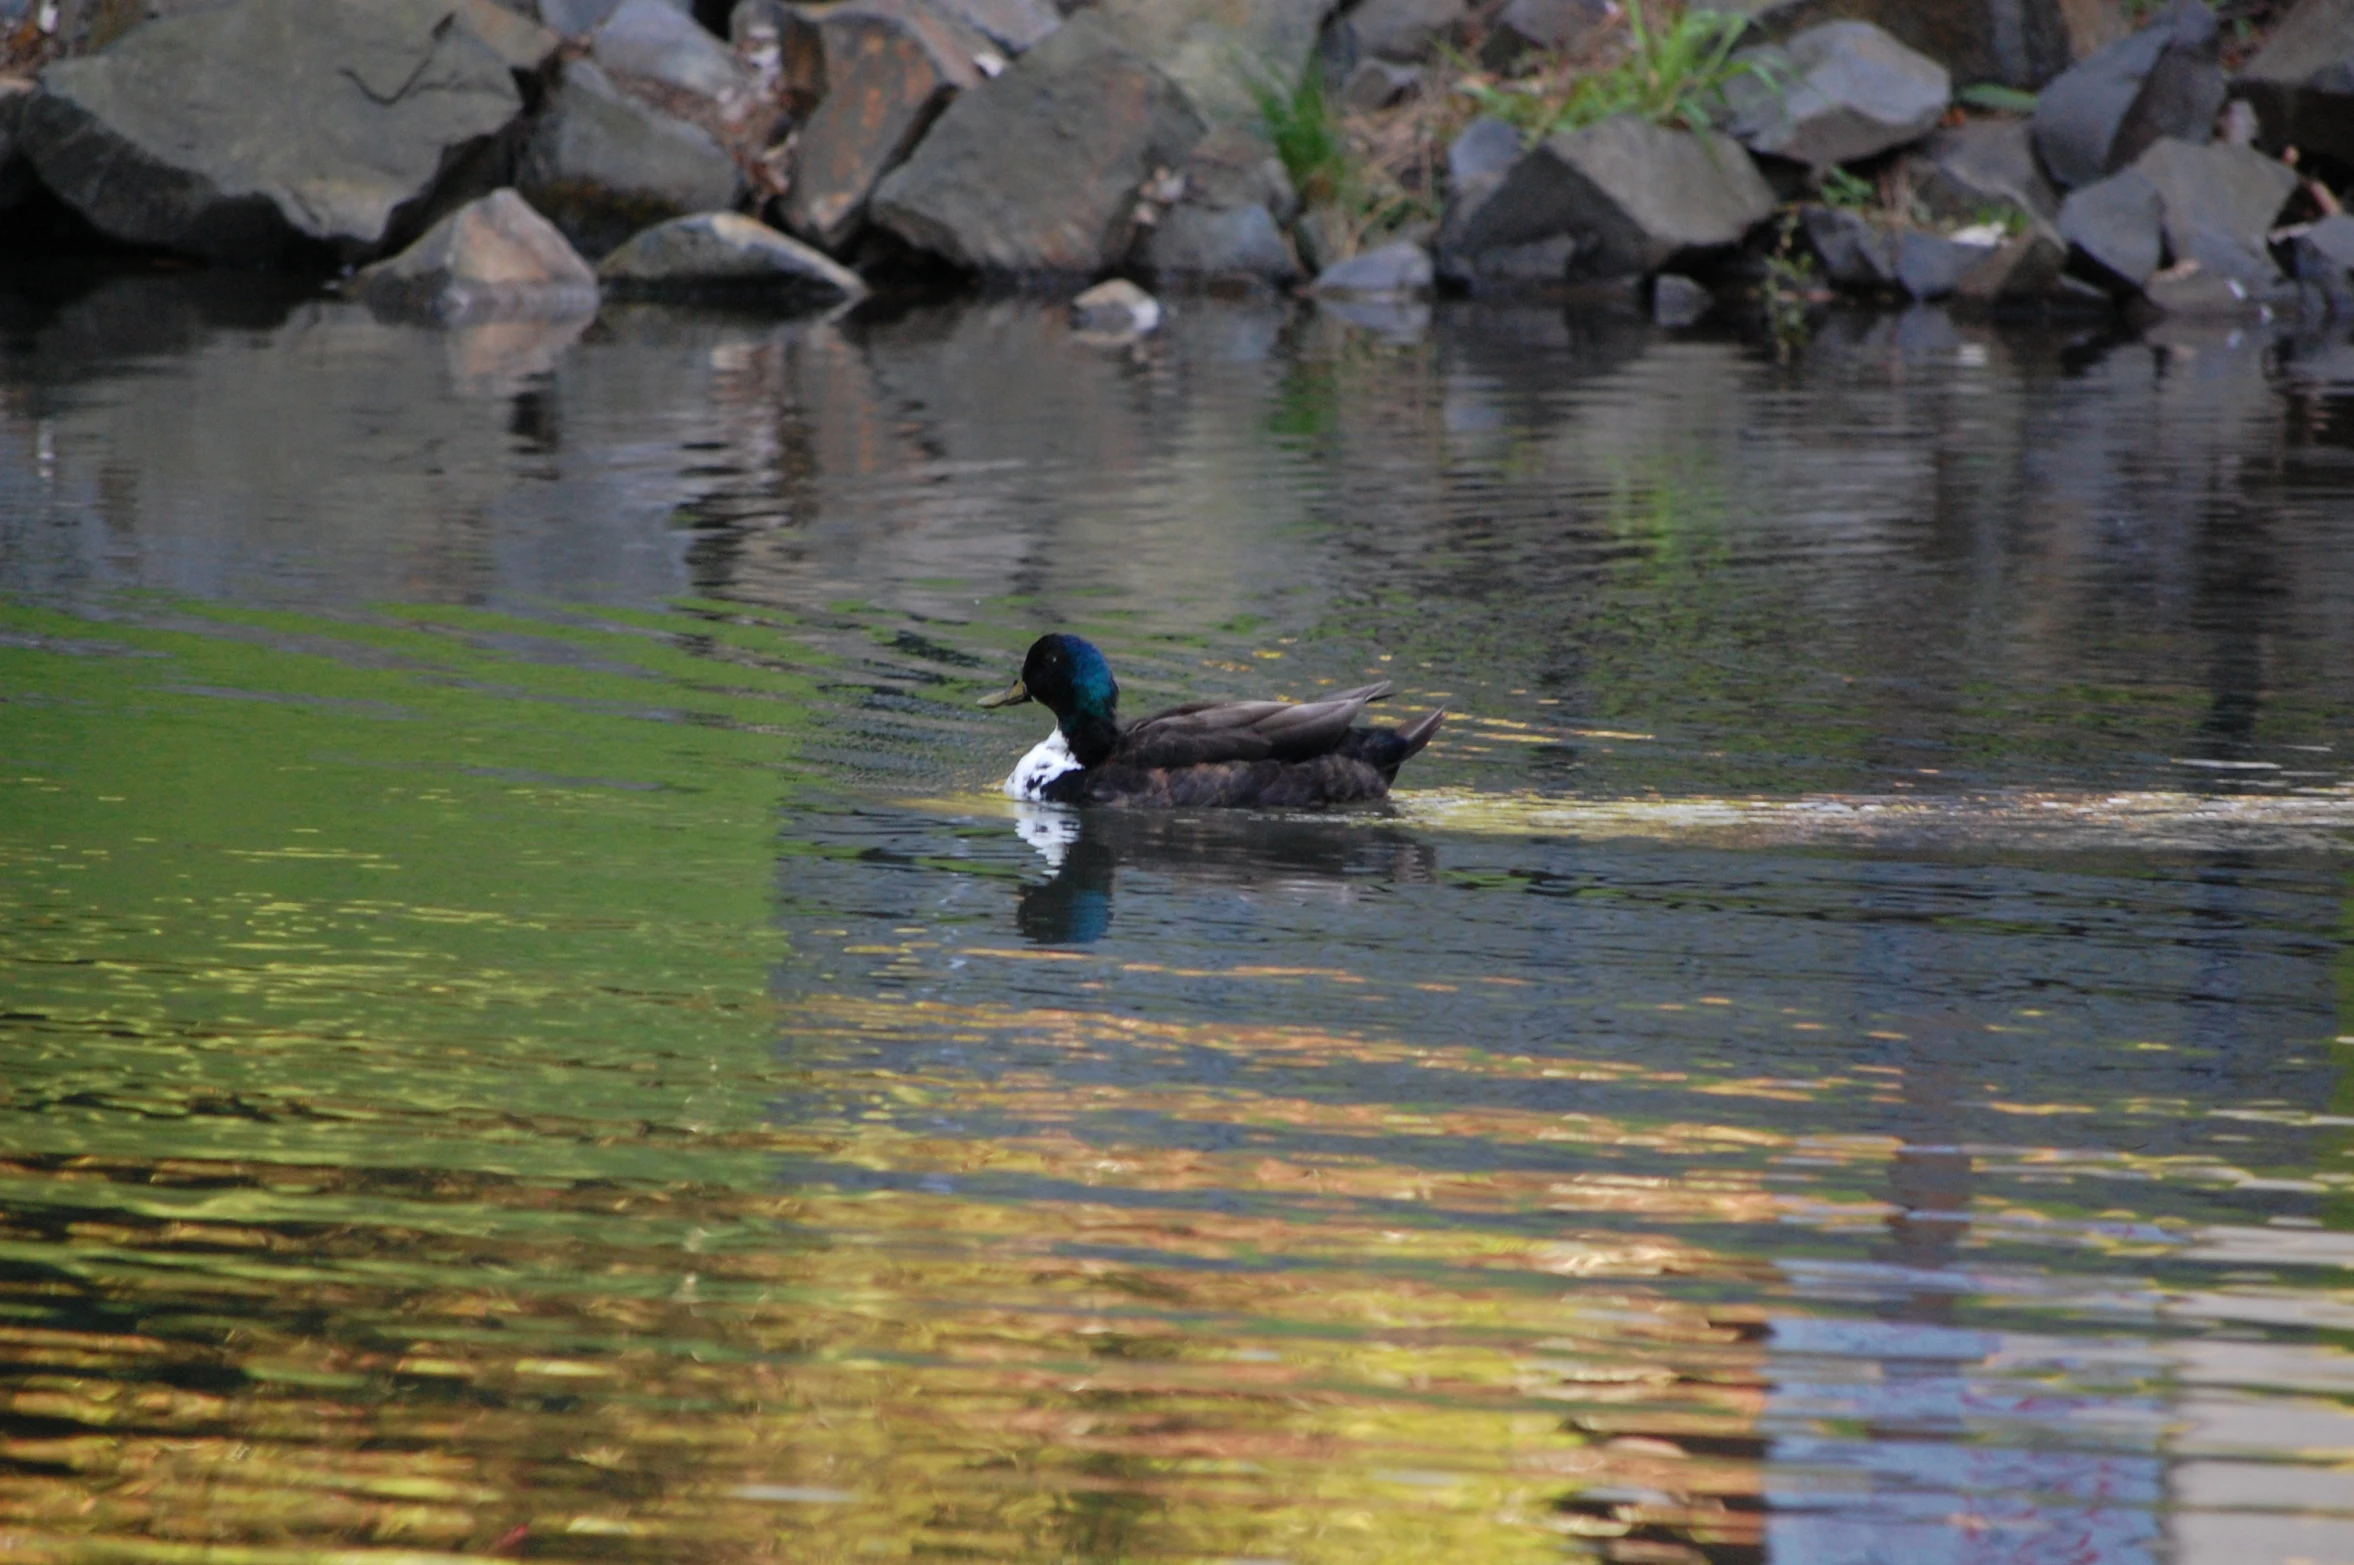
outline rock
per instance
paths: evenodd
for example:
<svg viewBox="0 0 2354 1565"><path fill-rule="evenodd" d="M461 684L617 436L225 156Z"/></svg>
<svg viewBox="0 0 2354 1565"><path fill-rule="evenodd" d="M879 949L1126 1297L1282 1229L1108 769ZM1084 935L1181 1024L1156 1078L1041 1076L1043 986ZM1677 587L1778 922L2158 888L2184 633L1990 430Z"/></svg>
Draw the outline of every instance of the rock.
<svg viewBox="0 0 2354 1565"><path fill-rule="evenodd" d="M2290 242L2296 279L2316 293L2321 306L2329 315L2342 319L2354 312L2354 216L2334 213L2308 226Z"/></svg>
<svg viewBox="0 0 2354 1565"><path fill-rule="evenodd" d="M1995 244L1965 242L1951 237L1918 230L1906 230L1897 236L1895 248L1895 269L1898 283L1915 299L1926 301L1947 297L1956 291L1965 276L1998 248Z"/></svg>
<svg viewBox="0 0 2354 1565"><path fill-rule="evenodd" d="M1837 287L1860 292L1878 292L1899 283L1894 237L1856 212L1817 205L1803 208L1800 221L1813 251L1822 264L1827 280Z"/></svg>
<svg viewBox="0 0 2354 1565"><path fill-rule="evenodd" d="M2057 214L2061 200L2036 161L2029 121L1985 119L1934 131L1910 160L1915 192L1937 218L1951 222L1970 221L1991 207L2009 207L2049 220Z"/></svg>
<svg viewBox="0 0 2354 1565"><path fill-rule="evenodd" d="M151 22L130 32L105 54L53 62L19 124L23 148L48 187L101 231L119 240L236 262L269 262L304 240L356 257L398 242L443 203L486 182L524 105L508 65L440 0L243 0L234 6Z"/></svg>
<svg viewBox="0 0 2354 1565"><path fill-rule="evenodd" d="M2279 274L2267 255L2270 231L2299 182L2294 170L2250 148L2167 139L2151 145L2132 167L2152 184L2161 200L2163 233L2174 259L2196 258L2212 269L2247 280L2268 282Z"/></svg>
<svg viewBox="0 0 2354 1565"><path fill-rule="evenodd" d="M2007 239L1970 265L1956 281L1953 291L1957 298L1981 304L2000 304L2042 299L2051 294L2059 283L2069 250L2057 233L2041 224L2032 224L2023 232Z"/></svg>
<svg viewBox="0 0 2354 1565"><path fill-rule="evenodd" d="M1783 48L1750 52L1760 72L1736 78L1727 91L1733 109L1726 128L1753 150L1821 167L1865 159L1921 138L1940 121L1951 101L1951 80L1942 65L1906 47L1870 22L1832 22L1797 34Z"/></svg>
<svg viewBox="0 0 2354 1565"><path fill-rule="evenodd" d="M1358 55L1409 64L1431 59L1439 46L1461 47L1468 39L1472 18L1470 0L1366 0L1346 15L1345 24L1353 34Z"/></svg>
<svg viewBox="0 0 2354 1565"><path fill-rule="evenodd" d="M779 0L739 0L730 14L729 37L735 52L758 72L773 72L773 89L780 107L795 120L805 120L822 101L826 88L823 35L819 20L805 8Z"/></svg>
<svg viewBox="0 0 2354 1565"><path fill-rule="evenodd" d="M2259 115L2270 143L2326 153L2342 161L2354 161L2354 0L2301 0L2277 26L2264 46L2243 69L2238 80Z"/></svg>
<svg viewBox="0 0 2354 1565"><path fill-rule="evenodd" d="M750 97L756 88L748 69L734 53L686 13L663 0L624 0L591 36L591 50L595 62L612 77L632 79L710 102L724 110Z"/></svg>
<svg viewBox="0 0 2354 1565"><path fill-rule="evenodd" d="M1204 124L1255 125L1260 120L1253 85L1272 84L1285 89L1300 80L1335 0L1098 0L1092 11L1120 35L1129 48L1177 84L1188 106Z"/></svg>
<svg viewBox="0 0 2354 1565"><path fill-rule="evenodd" d="M545 70L552 61L562 41L558 33L493 0L459 0L456 9L464 24L494 50L511 70L531 76Z"/></svg>
<svg viewBox="0 0 2354 1565"><path fill-rule="evenodd" d="M29 80L0 78L0 212L16 205L32 192L37 182L30 163L22 154L19 142L18 127L24 109L32 99L35 85Z"/></svg>
<svg viewBox="0 0 2354 1565"><path fill-rule="evenodd" d="M502 189L451 212L401 254L366 268L354 277L353 288L377 313L455 325L493 320L558 319L594 313L598 304L597 275L556 229L512 189Z"/></svg>
<svg viewBox="0 0 2354 1565"><path fill-rule="evenodd" d="M732 212L711 212L675 219L642 232L605 258L596 270L598 278L622 296L759 296L815 308L861 299L867 291L859 276L815 249L750 218Z"/></svg>
<svg viewBox="0 0 2354 1565"><path fill-rule="evenodd" d="M1349 74L1341 92L1342 105L1353 112L1370 113L1390 107L1415 91L1422 83L1422 71L1416 67L1400 65L1383 59L1365 59Z"/></svg>
<svg viewBox="0 0 2354 1565"><path fill-rule="evenodd" d="M1062 24L1062 14L1044 0L932 0L940 13L985 37L1009 57L1018 55L1037 45Z"/></svg>
<svg viewBox="0 0 2354 1565"><path fill-rule="evenodd" d="M1084 333L1129 337L1147 335L1160 325L1165 314L1159 302L1135 284L1124 279L1112 279L1087 290L1071 301L1072 325Z"/></svg>
<svg viewBox="0 0 2354 1565"><path fill-rule="evenodd" d="M1481 63L1492 70L1506 70L1530 53L1577 52L1596 37L1612 19L1617 9L1606 0L1507 0L1490 25L1481 47Z"/></svg>
<svg viewBox="0 0 2354 1565"><path fill-rule="evenodd" d="M2243 283L2207 270L2194 261L2183 261L2154 275L2143 288L2142 298L2149 307L2166 316L2261 320L2270 314L2264 302Z"/></svg>
<svg viewBox="0 0 2354 1565"><path fill-rule="evenodd" d="M1430 255L1420 246L1406 241L1382 246L1325 268L1310 287L1318 296L1409 297L1429 293L1435 275Z"/></svg>
<svg viewBox="0 0 2354 1565"><path fill-rule="evenodd" d="M2143 174L2130 169L2072 192L2061 207L2056 226L2061 237L2108 275L2128 287L2139 288L2161 267L2163 204L2158 189Z"/></svg>
<svg viewBox="0 0 2354 1565"><path fill-rule="evenodd" d="M2054 180L2065 190L2089 184L2132 163L2155 141L2165 136L2205 142L2226 92L2218 59L2218 25L2203 0L2176 0L2174 5L2150 26L2093 54L2044 88L2034 119L2034 142L2040 158Z"/></svg>
<svg viewBox="0 0 2354 1565"><path fill-rule="evenodd" d="M882 177L899 164L954 96L983 82L975 57L990 47L980 33L935 13L917 0L873 0L829 10L821 24L827 85L824 98L796 138L792 182L783 205L785 221L795 232L829 250L840 250L864 222L867 203Z"/></svg>
<svg viewBox="0 0 2354 1565"><path fill-rule="evenodd" d="M1484 116L1473 120L1451 143L1448 152L1448 172L1451 187L1457 189L1483 179L1500 180L1520 158L1524 149L1521 131L1503 120Z"/></svg>
<svg viewBox="0 0 2354 1565"><path fill-rule="evenodd" d="M623 93L589 60L574 60L567 66L526 151L517 182L527 198L589 256L603 255L645 227L687 213L728 208L738 199L744 181L737 165L705 131L662 113Z"/></svg>
<svg viewBox="0 0 2354 1565"><path fill-rule="evenodd" d="M1696 324L1713 308L1714 300L1709 291L1695 280L1678 274L1666 273L1655 278L1652 301L1653 317L1658 325L1671 329L1680 329Z"/></svg>
<svg viewBox="0 0 2354 1565"><path fill-rule="evenodd" d="M885 177L872 199L872 219L916 247L968 268L1005 273L1099 273L1127 250L1137 190L1156 168L1177 168L1205 129L1175 84L1135 50L1099 10L1076 14L983 91L956 98L905 163Z"/></svg>
<svg viewBox="0 0 2354 1565"><path fill-rule="evenodd" d="M1230 280L1278 283L1299 276L1300 265L1281 226L1297 212L1297 198L1279 159L1263 141L1237 126L1219 126L1195 144L1182 171L1184 194L1143 236L1139 261L1157 276L1201 281Z"/></svg>
<svg viewBox="0 0 2354 1565"><path fill-rule="evenodd" d="M621 4L621 0L538 0L538 18L547 27L567 38L587 38L608 20ZM691 0L665 0L680 12L691 14Z"/></svg>
<svg viewBox="0 0 2354 1565"><path fill-rule="evenodd" d="M1577 240L1577 267L1593 276L1652 272L1680 254L1735 245L1773 210L1776 199L1742 147L1726 136L1662 127L1624 114L1578 130L1554 134L1523 155L1491 193L1470 209L1452 208L1441 234L1442 261L1476 274L1483 253L1566 235Z"/></svg>
<svg viewBox="0 0 2354 1565"><path fill-rule="evenodd" d="M2128 31L2117 0L1720 0L1720 8L1749 16L1769 38L1780 39L1831 20L1853 20L1874 23L1908 47L1943 65L1958 83L1990 82L2034 90Z"/></svg>
<svg viewBox="0 0 2354 1565"><path fill-rule="evenodd" d="M1509 295L1534 292L1555 293L1569 283L1582 250L1578 235L1563 234L1520 244L1489 248L1474 256L1442 255L1441 262L1447 279L1480 296Z"/></svg>

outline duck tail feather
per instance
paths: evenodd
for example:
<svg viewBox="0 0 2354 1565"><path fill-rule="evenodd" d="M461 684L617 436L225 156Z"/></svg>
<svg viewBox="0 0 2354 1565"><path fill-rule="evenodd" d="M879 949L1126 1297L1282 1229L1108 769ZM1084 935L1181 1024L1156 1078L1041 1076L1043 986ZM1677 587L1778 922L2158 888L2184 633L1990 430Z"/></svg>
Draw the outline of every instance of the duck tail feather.
<svg viewBox="0 0 2354 1565"><path fill-rule="evenodd" d="M1426 746L1441 724L1446 714L1442 708L1399 728L1362 729L1353 731L1347 752L1377 769L1386 780L1393 780L1399 767Z"/></svg>

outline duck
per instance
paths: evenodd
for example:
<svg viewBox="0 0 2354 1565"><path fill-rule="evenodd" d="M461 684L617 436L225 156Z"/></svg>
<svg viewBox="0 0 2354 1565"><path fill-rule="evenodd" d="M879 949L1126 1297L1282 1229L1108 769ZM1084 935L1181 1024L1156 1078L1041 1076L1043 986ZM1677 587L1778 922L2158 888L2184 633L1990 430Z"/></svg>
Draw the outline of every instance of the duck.
<svg viewBox="0 0 2354 1565"><path fill-rule="evenodd" d="M1387 680L1310 701L1200 701L1182 704L1125 725L1118 716L1119 687L1101 650L1075 634L1050 633L1035 640L1014 683L978 703L993 708L1038 701L1054 713L1057 728L1019 762L1003 786L1010 798L1033 803L1167 807L1222 806L1296 809L1385 798L1401 765L1427 745L1447 715L1444 707L1397 728L1354 727L1367 706L1393 693Z"/></svg>

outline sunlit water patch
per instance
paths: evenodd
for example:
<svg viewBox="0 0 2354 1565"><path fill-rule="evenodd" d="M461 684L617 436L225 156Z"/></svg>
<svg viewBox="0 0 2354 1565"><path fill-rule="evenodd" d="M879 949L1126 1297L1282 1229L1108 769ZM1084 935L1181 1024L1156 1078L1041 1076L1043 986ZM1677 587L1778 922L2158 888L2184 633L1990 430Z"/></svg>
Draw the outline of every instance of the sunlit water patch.
<svg viewBox="0 0 2354 1565"><path fill-rule="evenodd" d="M1055 311L1019 301L827 325L621 311L567 350L509 363L316 300L247 301L152 276L16 300L1 388L0 805L0 1556L36 1561L941 1559L2255 1562L2354 1558L2346 717L2354 710L2354 481L2321 345L2018 341L1928 317L1830 328L1799 361L1542 312L1461 311L1417 341L1202 300L1136 354L1074 344ZM1044 722L971 710L1049 623L1102 641L1132 703L1395 680L1397 711L1455 714L1390 806L1310 818L1022 812L992 791Z"/></svg>

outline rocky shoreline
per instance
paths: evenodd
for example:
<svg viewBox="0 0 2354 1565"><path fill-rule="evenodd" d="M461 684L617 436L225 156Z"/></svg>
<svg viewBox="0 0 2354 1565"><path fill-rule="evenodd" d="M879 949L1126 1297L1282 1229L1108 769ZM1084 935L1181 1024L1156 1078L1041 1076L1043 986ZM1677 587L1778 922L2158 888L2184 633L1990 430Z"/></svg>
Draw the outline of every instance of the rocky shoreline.
<svg viewBox="0 0 2354 1565"><path fill-rule="evenodd" d="M2257 319L2354 313L2354 0L2211 6L2190 0L1733 0L1707 14L1616 0L755 0L0 0L12 70L0 78L0 257L117 250L230 266L339 274L379 312L448 323L593 316L602 296L723 298L785 309L844 307L874 290L957 279L1079 291L1082 325L1114 335L1149 332L1161 311L1146 289L1300 290L1344 309L1442 293L1604 299L1674 326L1745 316L1789 332L1832 297L1954 303L2000 314Z"/></svg>

